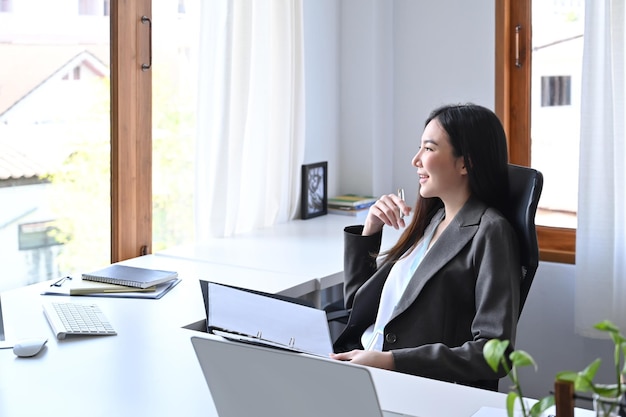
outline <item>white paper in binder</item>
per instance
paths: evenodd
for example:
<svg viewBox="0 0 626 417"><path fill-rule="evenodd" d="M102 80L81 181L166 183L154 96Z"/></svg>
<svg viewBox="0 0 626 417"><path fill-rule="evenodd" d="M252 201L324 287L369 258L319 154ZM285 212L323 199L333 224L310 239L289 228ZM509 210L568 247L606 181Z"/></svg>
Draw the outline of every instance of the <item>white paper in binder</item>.
<svg viewBox="0 0 626 417"><path fill-rule="evenodd" d="M242 289L209 282L207 292L207 330L212 333L232 339L327 357L332 351L332 344L327 320L326 313L322 310Z"/></svg>

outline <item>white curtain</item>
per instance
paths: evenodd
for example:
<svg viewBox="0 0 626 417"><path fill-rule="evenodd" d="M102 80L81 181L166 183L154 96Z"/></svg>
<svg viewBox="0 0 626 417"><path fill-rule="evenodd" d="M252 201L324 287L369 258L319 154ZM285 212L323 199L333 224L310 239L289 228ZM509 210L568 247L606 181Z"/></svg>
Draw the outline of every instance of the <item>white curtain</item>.
<svg viewBox="0 0 626 417"><path fill-rule="evenodd" d="M581 335L598 336L598 332L593 330L591 326L604 319L610 319L626 332L626 168L625 127L626 114L625 101L625 12L623 0L586 0L582 87L578 222L576 242L576 282L575 315L576 331Z"/></svg>
<svg viewBox="0 0 626 417"><path fill-rule="evenodd" d="M304 156L304 80L302 0L208 0L202 2L202 24L200 44L196 204L196 240L201 241L210 237L228 236L290 220L298 213L300 188L300 171Z"/></svg>

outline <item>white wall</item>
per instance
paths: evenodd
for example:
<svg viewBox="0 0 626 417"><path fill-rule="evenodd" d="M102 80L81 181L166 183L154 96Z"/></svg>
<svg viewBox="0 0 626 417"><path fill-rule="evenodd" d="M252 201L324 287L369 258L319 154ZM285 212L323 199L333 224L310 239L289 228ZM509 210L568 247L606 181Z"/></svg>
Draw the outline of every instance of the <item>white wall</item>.
<svg viewBox="0 0 626 417"><path fill-rule="evenodd" d="M597 382L611 383L615 379L611 372L613 360L612 355L613 351L612 342L608 340L585 338L574 334L574 285L575 265L541 262L519 322L516 348L525 350L534 358L538 366L537 373L531 368L524 368L521 377L526 390L525 395L533 397L544 397L553 387L554 377L560 370L581 370L598 357L602 358L602 364L597 375ZM500 383L500 390L508 390L508 380ZM590 407L591 404L580 402L580 407Z"/></svg>
<svg viewBox="0 0 626 417"><path fill-rule="evenodd" d="M341 76L340 175L340 193L354 192L365 194L380 194L393 188L392 180L393 120L393 101L394 55L393 2L374 0L342 0L341 5Z"/></svg>
<svg viewBox="0 0 626 417"><path fill-rule="evenodd" d="M465 0L424 1L396 0L394 11L394 119L393 190L400 186L406 189L408 202L417 199L417 188L415 170L411 165L411 159L417 150L426 117L435 107L450 103L474 102L493 109L495 101L495 8L494 0L477 0L469 2Z"/></svg>
<svg viewBox="0 0 626 417"><path fill-rule="evenodd" d="M304 163L313 163L323 161L328 161L328 188L329 196L337 193L339 180L338 170L339 113L339 3L335 0L304 0L305 84L305 106L306 122L305 131L306 139Z"/></svg>
<svg viewBox="0 0 626 417"><path fill-rule="evenodd" d="M494 108L494 80L495 4L493 0L448 0L426 1L404 0L305 0L305 21L307 41L306 73L307 81L307 135L306 162L329 161L329 193L352 192L380 194L394 191L399 186L406 188L409 199L416 199L415 172L409 163L416 149L427 113L440 104L470 101ZM562 370L581 370L596 357L604 358L598 379L608 379L612 348L609 341L585 339L574 334L573 315L574 291L574 265L541 263L519 324L517 347L530 353L539 365L538 371L525 367L521 373L526 396L543 397L552 389L555 374ZM509 380L502 380L500 389L508 392Z"/></svg>

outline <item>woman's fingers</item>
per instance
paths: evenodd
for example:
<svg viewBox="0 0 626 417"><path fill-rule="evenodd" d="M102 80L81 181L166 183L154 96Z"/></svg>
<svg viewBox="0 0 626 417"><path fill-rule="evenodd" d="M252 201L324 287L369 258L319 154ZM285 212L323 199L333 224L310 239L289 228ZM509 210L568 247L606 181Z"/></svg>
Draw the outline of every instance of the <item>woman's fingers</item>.
<svg viewBox="0 0 626 417"><path fill-rule="evenodd" d="M405 226L403 219L401 216L401 211L405 206L404 202L395 194L388 194L381 197L374 205L378 211L378 216L383 223L396 229Z"/></svg>
<svg viewBox="0 0 626 417"><path fill-rule="evenodd" d="M398 229L405 226L404 215L410 214L410 209L402 199L397 194L388 194L382 196L370 207L363 231L362 235L370 235L379 232L385 224L386 225Z"/></svg>

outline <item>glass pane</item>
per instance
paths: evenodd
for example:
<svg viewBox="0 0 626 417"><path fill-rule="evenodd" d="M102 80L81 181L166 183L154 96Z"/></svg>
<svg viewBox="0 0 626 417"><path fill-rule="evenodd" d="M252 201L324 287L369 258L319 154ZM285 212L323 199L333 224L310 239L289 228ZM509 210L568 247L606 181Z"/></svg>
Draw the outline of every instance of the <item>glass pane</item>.
<svg viewBox="0 0 626 417"><path fill-rule="evenodd" d="M576 228L579 140L581 78L584 25L584 0L534 0L532 4L532 46L531 139L531 165L542 172L544 176L544 187L536 220L537 224L556 227Z"/></svg>
<svg viewBox="0 0 626 417"><path fill-rule="evenodd" d="M89 0L57 2L8 0L0 2L0 126L0 250L3 272L0 281L0 291L94 268L110 262L109 129L109 19L108 0Z"/></svg>
<svg viewBox="0 0 626 417"><path fill-rule="evenodd" d="M194 197L196 114L197 66L200 13L200 0L154 0L152 6L153 30L153 71L152 75L153 97L153 252L179 244L192 241L194 236Z"/></svg>

